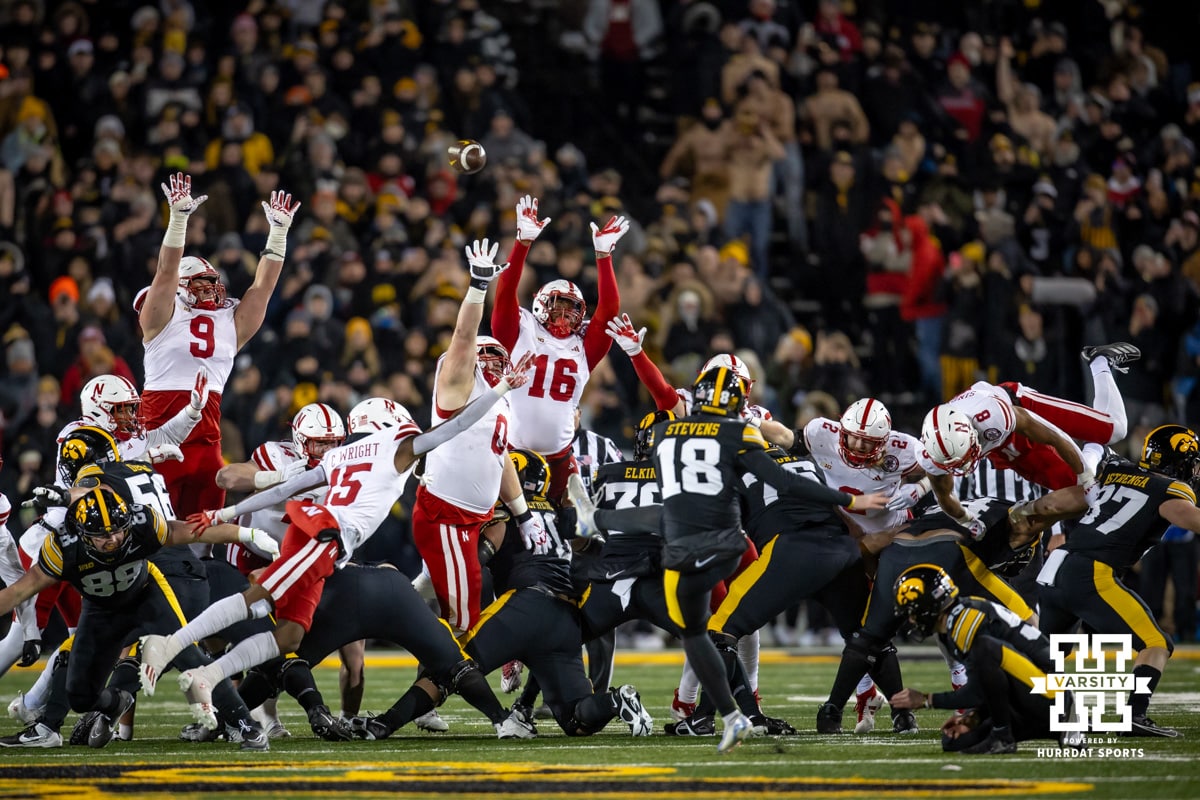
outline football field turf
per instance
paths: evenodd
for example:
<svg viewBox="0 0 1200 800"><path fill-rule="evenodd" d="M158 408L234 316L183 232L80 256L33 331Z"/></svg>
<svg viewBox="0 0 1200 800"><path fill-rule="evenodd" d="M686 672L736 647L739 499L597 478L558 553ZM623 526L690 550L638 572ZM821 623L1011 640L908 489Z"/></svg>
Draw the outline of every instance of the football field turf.
<svg viewBox="0 0 1200 800"><path fill-rule="evenodd" d="M218 793L226 797L479 797L487 795L521 798L586 796L655 798L776 797L867 797L1177 798L1200 798L1200 649L1180 650L1171 661L1151 707L1152 718L1183 731L1183 739L1101 738L1090 755L1056 758L1037 752L1053 742L1023 742L1016 756L954 756L941 753L938 730L947 712L919 711L920 734L895 736L884 708L876 734L820 736L814 730L815 709L824 699L836 668L836 655L797 655L770 649L763 650L761 678L764 707L769 714L790 720L800 731L799 736L751 739L726 757L715 754L716 738L674 738L662 734L681 661L680 650L618 653L615 682L636 684L655 719L655 736L635 739L618 719L591 738L566 738L552 721L538 721L540 737L529 741L497 741L488 722L455 696L440 709L452 729L446 734L425 733L408 726L382 742L327 743L313 738L300 708L290 699L280 699L281 714L293 736L273 741L270 753L244 753L228 743L191 744L176 739L190 715L169 674L154 698L139 697L134 742L114 742L102 750L74 747L0 750L0 796L37 798L160 797ZM364 710L382 712L413 680L412 660L397 651L373 651L368 661ZM902 649L905 685L927 691L948 689L947 669L931 647ZM16 669L0 680L3 704L34 681L35 669ZM315 673L328 702L337 711L337 662L328 662ZM847 707L844 728L853 729L853 702ZM2 733L17 731L21 724L7 719ZM67 737L76 717L71 714L62 733ZM1133 756L1107 750L1141 750Z"/></svg>

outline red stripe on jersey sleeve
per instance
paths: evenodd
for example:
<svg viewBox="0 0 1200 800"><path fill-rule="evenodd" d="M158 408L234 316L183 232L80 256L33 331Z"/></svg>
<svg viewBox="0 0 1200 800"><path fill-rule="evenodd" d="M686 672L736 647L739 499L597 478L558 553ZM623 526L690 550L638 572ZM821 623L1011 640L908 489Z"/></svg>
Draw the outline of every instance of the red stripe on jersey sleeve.
<svg viewBox="0 0 1200 800"><path fill-rule="evenodd" d="M252 452L252 459L261 470L268 471L273 471L275 468L272 463L266 445L261 445Z"/></svg>
<svg viewBox="0 0 1200 800"><path fill-rule="evenodd" d="M418 435L422 432L418 425L410 424L401 427L398 431L395 437L395 441L400 441L413 436Z"/></svg>

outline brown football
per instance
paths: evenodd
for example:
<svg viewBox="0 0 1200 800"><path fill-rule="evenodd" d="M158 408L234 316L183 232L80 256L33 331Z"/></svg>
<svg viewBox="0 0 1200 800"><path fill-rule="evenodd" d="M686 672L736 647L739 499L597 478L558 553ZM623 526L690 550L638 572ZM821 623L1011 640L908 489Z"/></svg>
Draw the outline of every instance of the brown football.
<svg viewBox="0 0 1200 800"><path fill-rule="evenodd" d="M456 171L466 174L474 174L483 169L487 160L484 148L477 140L460 140L448 147L448 157L450 166Z"/></svg>

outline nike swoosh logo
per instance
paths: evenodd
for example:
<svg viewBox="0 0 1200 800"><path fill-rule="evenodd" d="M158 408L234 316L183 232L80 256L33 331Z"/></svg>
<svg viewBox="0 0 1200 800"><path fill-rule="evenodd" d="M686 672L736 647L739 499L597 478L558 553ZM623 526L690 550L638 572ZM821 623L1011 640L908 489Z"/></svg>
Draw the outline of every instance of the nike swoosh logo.
<svg viewBox="0 0 1200 800"><path fill-rule="evenodd" d="M624 573L627 570L623 569L615 572L606 572L606 580L611 580Z"/></svg>
<svg viewBox="0 0 1200 800"><path fill-rule="evenodd" d="M699 569L704 567L711 562L717 558L716 554L702 560L695 560L695 567Z"/></svg>

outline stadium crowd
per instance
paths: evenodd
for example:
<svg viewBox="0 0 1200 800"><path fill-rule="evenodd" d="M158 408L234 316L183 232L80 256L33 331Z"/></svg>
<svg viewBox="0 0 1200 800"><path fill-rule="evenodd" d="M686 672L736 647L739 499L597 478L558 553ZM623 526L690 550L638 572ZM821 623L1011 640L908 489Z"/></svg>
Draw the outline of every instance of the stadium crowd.
<svg viewBox="0 0 1200 800"><path fill-rule="evenodd" d="M435 364L448 347L470 279L462 248L485 236L511 250L518 197L533 194L553 224L531 245L518 292L524 307L537 287L559 276L575 282L593 310L601 287L587 223L625 214L632 222L614 257L621 302L672 386L687 386L710 355L735 351L757 378L754 399L790 428L816 417L838 418L851 401L872 394L892 406L898 429L915 430L925 411L983 379L1020 381L1049 395L1090 401L1092 378L1076 354L1085 345L1127 340L1142 351L1120 378L1130 436L1116 449L1137 459L1146 432L1163 423L1200 419L1200 164L1200 68L1176 9L1124 1L967 4L766 0L596 0L486 3L470 0L216 4L14 0L0 3L0 448L0 490L16 501L54 479L58 431L80 414L79 389L97 374L116 374L143 385L143 344L133 300L154 276L170 208L157 187L181 171L210 199L191 216L184 251L210 260L233 298L252 287L271 230L258 205L284 187L301 201L283 270L259 332L239 353L221 399L221 444L227 463L246 462L257 443L289 439L291 420L307 403L325 402L343 414L367 396L398 400L422 424L431 417ZM580 403L583 427L626 443L650 403L629 361L616 352L593 369ZM1177 640L1195 639L1196 551L1191 535L1171 543L1171 560L1185 563L1172 630ZM480 140L489 156L485 171L466 177L450 170L445 148L462 137ZM398 507L387 524L404 533L409 511Z"/></svg>

